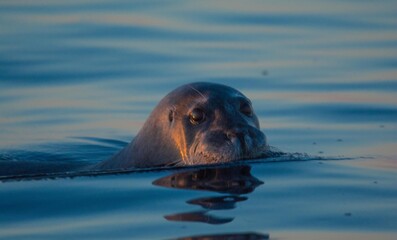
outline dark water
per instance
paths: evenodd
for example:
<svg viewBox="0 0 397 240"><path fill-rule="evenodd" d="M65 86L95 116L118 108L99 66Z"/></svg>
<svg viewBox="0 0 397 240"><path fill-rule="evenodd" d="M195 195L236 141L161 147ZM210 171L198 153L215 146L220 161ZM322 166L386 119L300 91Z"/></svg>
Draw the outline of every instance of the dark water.
<svg viewBox="0 0 397 240"><path fill-rule="evenodd" d="M173 170L34 181L5 181L0 184L0 239L59 239L104 238L165 239L212 236L216 239L264 239L268 238L309 239L395 239L397 235L397 124L397 3L391 0L373 1L154 1L16 1L0 1L0 173L23 174L32 170L55 170L64 171L107 159L133 138L156 103L168 92L178 86L192 81L207 81L221 83L235 87L250 97L270 144L288 152L306 153L312 156L321 156L324 160L263 163L258 162L225 168ZM336 157L354 159L333 161Z"/></svg>
<svg viewBox="0 0 397 240"><path fill-rule="evenodd" d="M349 239L362 235L360 239L392 239L396 237L395 229L397 208L396 204L397 192L395 171L376 170L340 165L334 162L287 162L272 164L259 164L207 169L127 174L40 181L7 182L2 184L0 190L0 204L2 211L0 218L1 239L79 239L83 238L96 239L173 239L179 237L222 234L234 234L246 237L250 233L262 238L240 238L243 239L265 239L266 234L270 234L270 238L279 238L291 232L295 240L299 234L305 233L304 239ZM339 237L332 237L337 232Z"/></svg>

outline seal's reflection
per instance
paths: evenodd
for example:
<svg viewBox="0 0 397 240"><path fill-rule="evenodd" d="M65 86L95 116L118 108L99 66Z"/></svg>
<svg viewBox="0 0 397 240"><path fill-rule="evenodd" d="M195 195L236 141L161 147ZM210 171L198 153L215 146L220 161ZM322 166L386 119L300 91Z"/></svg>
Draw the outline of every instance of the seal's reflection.
<svg viewBox="0 0 397 240"><path fill-rule="evenodd" d="M209 212L215 210L225 210L235 208L235 204L238 202L246 201L249 197L240 195L253 192L255 188L264 183L251 175L251 167L247 165L240 165L238 166L233 166L213 168L199 169L175 173L165 177L158 179L153 182L154 185L172 188L218 192L227 195L219 196L213 196L188 200L186 203L201 206L204 210L198 211L179 213L164 216L167 220L176 221L201 222L211 224L224 224L233 221L234 218L224 218L211 215Z"/></svg>
<svg viewBox="0 0 397 240"><path fill-rule="evenodd" d="M249 233L239 233L223 234L203 235L184 237L183 237L175 239L176 240L268 240L270 235L266 234L257 233L251 232L253 233L247 232Z"/></svg>

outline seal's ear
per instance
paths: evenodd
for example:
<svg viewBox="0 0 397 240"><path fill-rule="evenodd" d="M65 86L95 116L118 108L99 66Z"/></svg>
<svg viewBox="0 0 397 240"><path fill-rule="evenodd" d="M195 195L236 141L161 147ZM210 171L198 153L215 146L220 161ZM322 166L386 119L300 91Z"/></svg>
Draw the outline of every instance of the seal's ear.
<svg viewBox="0 0 397 240"><path fill-rule="evenodd" d="M174 113L175 113L173 109L169 109L168 118L169 122L172 123L174 119Z"/></svg>

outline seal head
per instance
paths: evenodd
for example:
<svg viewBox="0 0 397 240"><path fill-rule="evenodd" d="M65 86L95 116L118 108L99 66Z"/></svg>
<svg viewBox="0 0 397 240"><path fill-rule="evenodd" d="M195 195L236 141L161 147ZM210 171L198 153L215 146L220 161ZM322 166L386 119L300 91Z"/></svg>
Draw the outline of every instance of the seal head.
<svg viewBox="0 0 397 240"><path fill-rule="evenodd" d="M125 148L112 158L99 164L100 169L122 169L134 167L175 166L212 164L228 162L243 159L259 158L267 148L266 137L260 130L259 121L254 112L251 101L240 92L233 88L223 85L211 83L199 82L181 86L164 97L155 108L134 140Z"/></svg>

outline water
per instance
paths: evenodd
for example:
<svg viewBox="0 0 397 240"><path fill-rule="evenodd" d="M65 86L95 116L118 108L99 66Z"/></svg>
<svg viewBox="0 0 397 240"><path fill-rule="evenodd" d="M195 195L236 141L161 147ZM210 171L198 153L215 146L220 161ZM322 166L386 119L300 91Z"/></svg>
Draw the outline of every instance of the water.
<svg viewBox="0 0 397 240"><path fill-rule="evenodd" d="M306 232L305 238L320 238L339 233L347 239L352 239L350 235L362 234L369 239L379 238L392 239L395 234L396 213L397 207L394 201L397 197L395 172L352 167L335 163L310 161L308 162L286 162L274 164L260 164L210 169L141 173L95 177L80 177L71 179L13 182L5 182L0 189L1 193L0 205L2 209L0 220L2 239L50 239L55 238L78 239L84 238L115 239L131 238L140 239L171 239L198 235L255 233L276 238L288 233L299 234Z"/></svg>
<svg viewBox="0 0 397 240"><path fill-rule="evenodd" d="M23 174L32 170L66 170L107 159L131 140L159 100L172 89L189 82L207 81L225 84L236 88L251 98L262 127L271 145L288 152L306 153L326 160L296 162L250 163L241 168L206 170L211 175L227 176L214 183L222 186L235 176L237 189L208 189L209 185L200 186L201 191L193 191L198 185L197 177L183 188L152 184L158 179L191 169L31 181L7 181L0 183L0 239L107 238L166 239L211 235L221 239L221 234L231 234L237 238L338 239L395 239L397 235L396 175L397 119L397 3L391 0L371 1L189 1L42 1L4 1L0 4L0 173L4 176L12 169L14 173ZM333 161L336 157L354 159L345 161ZM14 169L22 164L27 168Z"/></svg>

